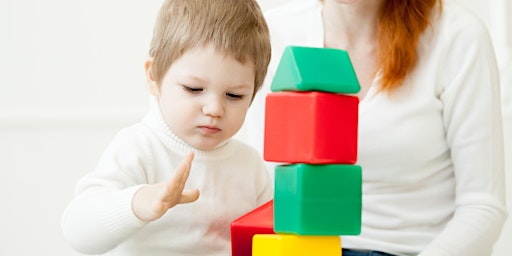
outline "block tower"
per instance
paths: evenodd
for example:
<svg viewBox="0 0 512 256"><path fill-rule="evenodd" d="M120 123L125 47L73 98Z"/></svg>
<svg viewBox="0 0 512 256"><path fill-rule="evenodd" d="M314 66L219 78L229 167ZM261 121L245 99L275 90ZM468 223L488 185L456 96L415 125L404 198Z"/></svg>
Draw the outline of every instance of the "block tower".
<svg viewBox="0 0 512 256"><path fill-rule="evenodd" d="M266 103L264 143L264 160L287 164L275 167L275 181L274 200L233 222L231 227L233 256L285 256L289 255L300 256L312 255L335 256L341 255L341 246L340 235L359 235L361 228L362 187L362 168L355 164L357 159L358 98L349 94L359 93L360 87L347 52L337 49L288 46L284 51L271 86L272 93L267 95ZM250 231L245 233L244 243L241 239L240 230ZM244 245L244 250L235 247ZM269 228L270 221L274 225ZM253 241L249 246L247 241Z"/></svg>

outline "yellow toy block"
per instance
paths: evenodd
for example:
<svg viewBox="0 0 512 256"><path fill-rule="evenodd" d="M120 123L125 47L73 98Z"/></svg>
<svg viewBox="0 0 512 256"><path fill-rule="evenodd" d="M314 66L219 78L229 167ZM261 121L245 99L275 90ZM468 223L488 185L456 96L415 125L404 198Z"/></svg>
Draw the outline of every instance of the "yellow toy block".
<svg viewBox="0 0 512 256"><path fill-rule="evenodd" d="M257 234L253 237L252 256L316 256L320 255L325 256L341 256L341 240L339 236L304 236L285 234Z"/></svg>

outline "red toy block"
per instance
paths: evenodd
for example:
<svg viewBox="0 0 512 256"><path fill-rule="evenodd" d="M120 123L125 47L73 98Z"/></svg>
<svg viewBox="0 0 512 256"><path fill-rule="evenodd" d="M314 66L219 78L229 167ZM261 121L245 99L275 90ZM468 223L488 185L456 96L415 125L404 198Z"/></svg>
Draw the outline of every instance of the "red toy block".
<svg viewBox="0 0 512 256"><path fill-rule="evenodd" d="M274 224L273 211L273 199L250 212L240 217L232 222L230 227L231 231L231 238L232 256L248 256L252 255L252 244L253 236L257 234L275 234L273 228Z"/></svg>
<svg viewBox="0 0 512 256"><path fill-rule="evenodd" d="M266 103L264 145L264 159L268 161L290 163L329 164L354 164L357 159L358 111L359 99L354 96L313 91L307 92L279 92L267 94Z"/></svg>

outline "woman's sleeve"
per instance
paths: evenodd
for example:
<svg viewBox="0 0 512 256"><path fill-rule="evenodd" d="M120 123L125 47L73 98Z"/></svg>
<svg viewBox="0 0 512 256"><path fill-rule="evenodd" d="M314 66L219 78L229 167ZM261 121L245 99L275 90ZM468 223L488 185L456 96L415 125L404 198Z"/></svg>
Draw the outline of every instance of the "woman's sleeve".
<svg viewBox="0 0 512 256"><path fill-rule="evenodd" d="M507 215L505 201L503 131L502 126L498 72L494 53L487 30L481 23L470 19L466 29L451 35L451 40L442 42L447 44L444 61L439 65L439 83L442 88L441 97L447 142L451 150L456 182L455 191L456 195L454 216L441 233L423 251L419 256L489 255L495 242L498 238Z"/></svg>

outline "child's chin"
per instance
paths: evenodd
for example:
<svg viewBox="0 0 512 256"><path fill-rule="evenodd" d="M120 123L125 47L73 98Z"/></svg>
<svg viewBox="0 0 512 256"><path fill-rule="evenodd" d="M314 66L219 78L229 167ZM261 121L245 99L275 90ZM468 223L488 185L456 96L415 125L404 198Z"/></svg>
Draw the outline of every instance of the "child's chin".
<svg viewBox="0 0 512 256"><path fill-rule="evenodd" d="M210 151L216 149L219 145L219 143L203 143L199 144L199 143L195 145L191 145L197 149L204 151Z"/></svg>

